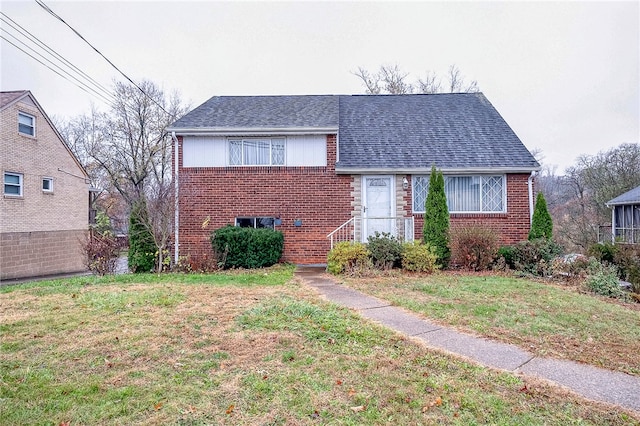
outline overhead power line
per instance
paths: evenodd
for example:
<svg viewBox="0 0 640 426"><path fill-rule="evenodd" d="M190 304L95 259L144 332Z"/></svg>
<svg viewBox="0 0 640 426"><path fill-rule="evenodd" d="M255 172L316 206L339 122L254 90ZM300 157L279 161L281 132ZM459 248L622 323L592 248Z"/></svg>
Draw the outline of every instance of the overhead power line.
<svg viewBox="0 0 640 426"><path fill-rule="evenodd" d="M53 57L57 60L61 62L64 66L68 67L78 75L99 90L106 96L113 99L113 95L110 90L99 83L52 48L30 32L25 28L4 13L0 11L0 20L2 20L21 35ZM10 34L7 30L7 33L17 40L15 36ZM26 43L21 41L22 44L26 46ZM35 51L35 49L30 48L30 50ZM40 56L44 58L41 54Z"/></svg>
<svg viewBox="0 0 640 426"><path fill-rule="evenodd" d="M83 77L103 91L102 93L97 90L68 71L64 66L75 68L76 67L69 63L64 58L60 59L56 57L57 53L45 52L61 62L63 66L57 64L13 34L9 32L6 28L0 28L6 35L0 35L2 39L57 74L86 92L98 98L109 105L113 105L115 99L112 94L98 84L94 80L87 76ZM8 23L4 18L0 16L0 20ZM14 41L9 40L6 36L11 37ZM79 69L76 74L83 72ZM16 42L22 46L20 46L15 43ZM26 51L25 48L31 52Z"/></svg>
<svg viewBox="0 0 640 426"><path fill-rule="evenodd" d="M75 85L82 90L89 94L94 96L98 96L95 91L93 92L81 85L77 84L65 75L34 56L22 48L5 37L4 35L0 34L0 38L4 40L8 43L15 47L30 57L46 67L61 77ZM111 105L110 101L103 97L99 98L108 104Z"/></svg>
<svg viewBox="0 0 640 426"><path fill-rule="evenodd" d="M36 3L42 7L46 11L65 25L72 31L82 40L88 45L97 53L127 80L133 85L150 100L155 104L163 111L168 114L169 114L161 104L157 102L154 98L149 95L137 84L127 75L121 70L110 60L101 52L87 40L74 28L58 15L48 6L41 0L36 0Z"/></svg>

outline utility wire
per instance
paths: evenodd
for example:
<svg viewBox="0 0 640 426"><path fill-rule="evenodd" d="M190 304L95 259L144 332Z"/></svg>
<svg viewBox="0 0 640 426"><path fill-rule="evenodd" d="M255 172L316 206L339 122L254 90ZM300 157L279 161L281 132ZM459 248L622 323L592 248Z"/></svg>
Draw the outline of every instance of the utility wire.
<svg viewBox="0 0 640 426"><path fill-rule="evenodd" d="M128 76L122 71L111 61L87 40L75 29L62 18L58 15L49 7L41 0L35 0L37 4L50 14L67 26L71 30L97 53L106 61L126 79L139 90L149 99L155 104L163 111L170 116L170 113L165 110L165 108L149 95L137 84Z"/></svg>
<svg viewBox="0 0 640 426"><path fill-rule="evenodd" d="M9 32L4 28L0 28L3 31L9 36L42 59L37 61L46 66L52 71L54 66L59 72L57 72L58 75L62 75L61 73L65 74L66 79L78 87L86 88L87 93L90 93L104 101L108 104L112 104L115 102L115 98L109 94L106 96L79 79L39 52ZM20 50L32 58L37 60L34 56L23 49L21 47ZM1 38L18 48L16 44L12 42L4 36ZM46 61L50 65L48 65L41 61Z"/></svg>
<svg viewBox="0 0 640 426"><path fill-rule="evenodd" d="M35 60L49 69L61 77L70 82L76 86L90 95L97 96L95 92L93 93L84 87L75 83L75 82L71 80L65 75L53 68L23 49L22 48L5 37L4 35L0 34L0 38L4 40L24 53L28 56ZM100 96L101 100L111 106L114 105L104 97Z"/></svg>
<svg viewBox="0 0 640 426"><path fill-rule="evenodd" d="M26 29L4 13L0 11L0 19L6 23L20 34L58 60L70 68L77 74L86 80L113 100L115 99L110 91L61 55ZM17 38L12 35L12 37ZM31 50L35 52L32 48Z"/></svg>

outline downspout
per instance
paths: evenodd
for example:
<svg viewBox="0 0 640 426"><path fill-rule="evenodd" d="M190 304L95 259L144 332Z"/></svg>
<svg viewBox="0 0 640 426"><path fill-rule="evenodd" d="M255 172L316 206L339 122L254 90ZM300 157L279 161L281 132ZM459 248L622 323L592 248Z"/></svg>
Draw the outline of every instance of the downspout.
<svg viewBox="0 0 640 426"><path fill-rule="evenodd" d="M528 188L529 204L530 222L530 226L532 223L532 219L534 207L533 192L533 179L535 175L535 171L532 171L531 174L528 179Z"/></svg>
<svg viewBox="0 0 640 426"><path fill-rule="evenodd" d="M177 265L179 256L179 181L178 177L179 163L179 151L178 153L179 146L175 131L170 134L174 142L174 264Z"/></svg>

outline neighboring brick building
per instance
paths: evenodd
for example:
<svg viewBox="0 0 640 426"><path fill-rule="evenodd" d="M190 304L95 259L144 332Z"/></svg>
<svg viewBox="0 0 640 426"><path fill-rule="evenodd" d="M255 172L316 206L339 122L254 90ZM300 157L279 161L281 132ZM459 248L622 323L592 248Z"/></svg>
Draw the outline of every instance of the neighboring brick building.
<svg viewBox="0 0 640 426"><path fill-rule="evenodd" d="M85 238L88 227L89 180L86 172L66 145L46 114L29 91L0 92L0 168L3 174L3 192L0 201L0 280L82 271L86 269L80 242Z"/></svg>
<svg viewBox="0 0 640 426"><path fill-rule="evenodd" d="M452 226L479 224L495 229L502 243L513 243L527 238L532 206L532 175L540 166L499 114L481 93L467 94L403 95L213 97L171 126L178 153L176 166L179 194L177 237L179 254L197 256L211 253L209 237L212 230L225 225L272 227L284 233L285 246L283 260L303 264L324 263L332 241L351 239L364 241L375 232L389 232L405 239L420 238L429 175L432 164L444 172Z"/></svg>

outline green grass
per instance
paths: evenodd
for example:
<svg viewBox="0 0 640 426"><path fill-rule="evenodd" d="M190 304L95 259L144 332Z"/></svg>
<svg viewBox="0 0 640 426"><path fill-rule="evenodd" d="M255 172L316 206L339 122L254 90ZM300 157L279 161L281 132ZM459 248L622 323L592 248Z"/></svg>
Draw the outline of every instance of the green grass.
<svg viewBox="0 0 640 426"><path fill-rule="evenodd" d="M292 267L278 267L263 271L194 276L166 276L146 275L94 279L80 278L15 286L0 293L0 425L116 424L174 424L178 425L239 424L361 425L366 424L495 424L499 425L594 424L640 424L640 418L622 410L583 400L540 382L482 368L434 351L359 317L354 312L320 300L311 290L292 281Z"/></svg>
<svg viewBox="0 0 640 426"><path fill-rule="evenodd" d="M437 274L421 278L392 277L371 279L345 280L348 285L443 323L463 330L519 345L542 356L551 356L570 359L640 376L640 310L631 305L626 306L587 294L581 294L570 289L524 279L489 275Z"/></svg>

